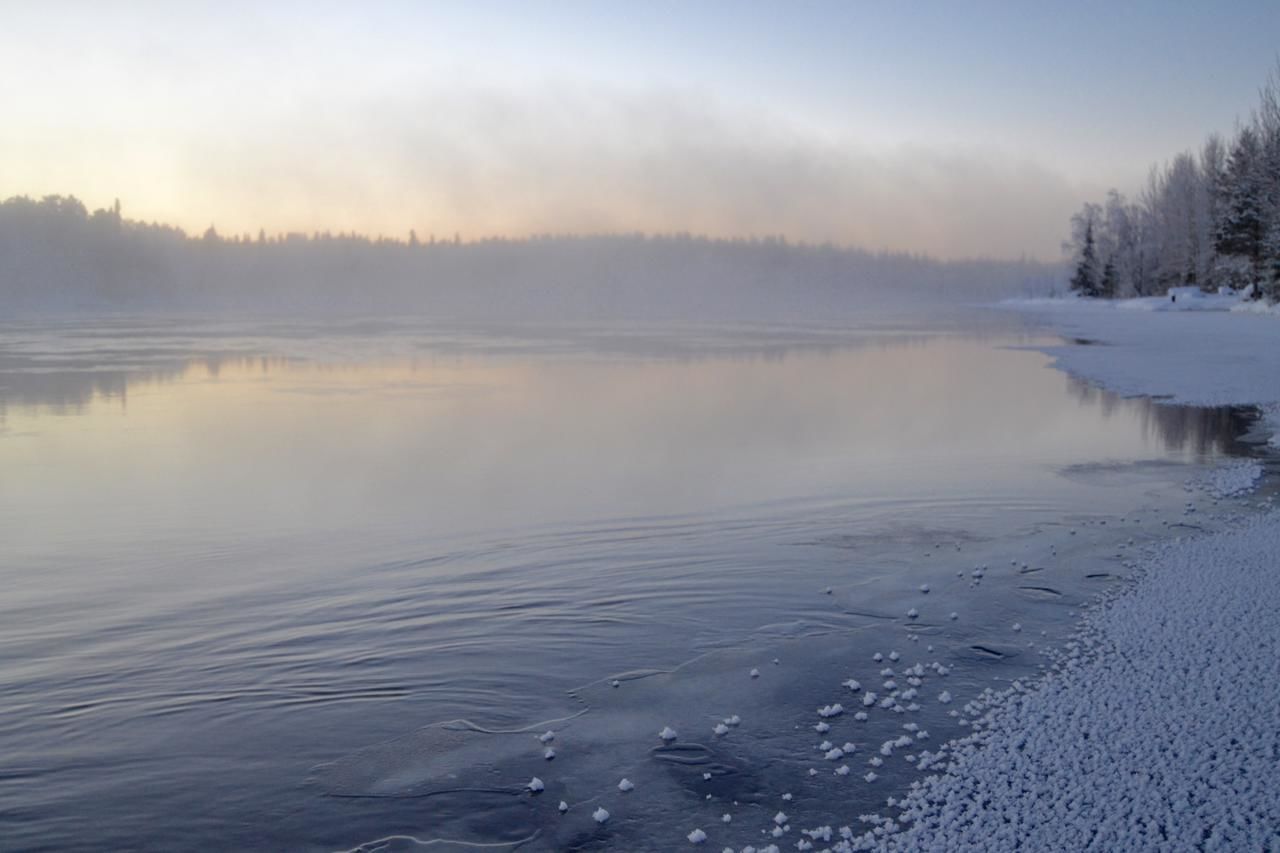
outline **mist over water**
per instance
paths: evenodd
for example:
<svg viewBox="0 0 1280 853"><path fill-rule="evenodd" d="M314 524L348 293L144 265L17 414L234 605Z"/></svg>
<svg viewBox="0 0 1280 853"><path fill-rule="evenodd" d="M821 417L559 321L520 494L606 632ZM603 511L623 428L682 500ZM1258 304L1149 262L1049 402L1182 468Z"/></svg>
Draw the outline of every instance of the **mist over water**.
<svg viewBox="0 0 1280 853"><path fill-rule="evenodd" d="M360 318L381 314L473 323L775 323L828 323L878 310L961 304L1048 291L1061 277L1061 266L1025 260L939 260L904 252L879 252L830 244L792 243L781 237L717 239L683 233L654 236L636 232L588 236L549 235L464 241L459 234L391 239L352 233L221 235L212 226L198 238L170 225L130 220L119 204L91 212L75 197L48 196L38 200L17 196L0 202L0 295L10 316L116 312L280 317Z"/></svg>
<svg viewBox="0 0 1280 853"><path fill-rule="evenodd" d="M1002 318L870 315L857 326L433 326L396 319L335 323L158 319L6 325L0 344L0 686L10 703L0 727L0 829L18 848L148 848L337 849L395 834L487 842L533 837L533 849L666 849L660 829L702 800L701 776L647 775L670 757L647 751L662 722L710 730L707 714L743 713L739 752L686 760L738 768L715 796L763 804L796 785L781 754L761 765L770 738L807 718L843 665L889 642L904 644L901 616L924 578L936 587L928 604L965 612L964 628L915 626L958 659L956 691L985 677L965 669L970 644L1010 649L980 626L1017 618L1055 630L1097 581L1055 576L1037 598L1009 582L984 598L949 578L976 559L1090 513L1120 514L1181 497L1175 484L1194 466L1236 451L1244 414L1120 399L1067 380L1027 347L1047 340ZM648 781L632 802L647 805L603 835L554 811L556 799L592 803L612 788L619 765ZM784 657L790 686L735 700L743 671ZM493 735L571 716L551 763L531 735ZM712 655L672 675L628 681L630 693L579 687L629 671L672 670L699 654ZM536 772L559 794L533 801L519 789ZM831 792L827 802L860 803L865 794ZM462 729L417 729L456 718L471 721Z"/></svg>

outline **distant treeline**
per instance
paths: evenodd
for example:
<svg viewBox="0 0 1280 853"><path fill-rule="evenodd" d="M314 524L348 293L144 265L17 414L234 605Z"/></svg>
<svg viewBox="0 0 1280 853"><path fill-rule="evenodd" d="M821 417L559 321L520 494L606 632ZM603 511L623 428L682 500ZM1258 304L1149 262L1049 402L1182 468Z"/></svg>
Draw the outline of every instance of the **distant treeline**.
<svg viewBox="0 0 1280 853"><path fill-rule="evenodd" d="M0 203L0 316L24 312L136 310L373 313L406 312L458 319L802 320L852 314L869 302L972 301L1048 291L1062 276L1061 266L1030 261L939 261L920 256L790 243L783 239L722 240L685 235L555 236L475 241L401 240L323 233L224 237L211 228L198 238L174 227L125 219L119 205L91 212L75 197L50 196L38 200L19 196Z"/></svg>
<svg viewBox="0 0 1280 853"><path fill-rule="evenodd" d="M1064 248L1074 260L1070 288L1088 296L1118 297L1160 294L1175 286L1253 288L1253 294L1280 300L1280 62L1260 92L1260 104L1251 117L1229 140L1211 134L1199 152L1184 152L1162 167L1152 167L1145 187L1133 203L1113 189L1103 205L1089 203L1072 218L1072 233Z"/></svg>

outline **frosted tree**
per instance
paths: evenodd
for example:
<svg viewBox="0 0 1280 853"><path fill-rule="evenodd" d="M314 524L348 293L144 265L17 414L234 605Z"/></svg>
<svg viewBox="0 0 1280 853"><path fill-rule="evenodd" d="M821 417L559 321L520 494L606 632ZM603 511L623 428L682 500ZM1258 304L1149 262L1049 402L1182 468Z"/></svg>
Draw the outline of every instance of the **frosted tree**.
<svg viewBox="0 0 1280 853"><path fill-rule="evenodd" d="M1238 288L1253 284L1272 301L1280 301L1280 66L1278 62L1260 93L1260 104L1249 122L1241 126L1228 142L1216 135L1209 136L1199 151L1179 154L1164 166L1153 166L1135 204L1128 204L1116 190L1109 192L1104 212L1094 204L1072 217L1072 238L1064 245L1077 263L1073 288L1087 293L1090 280L1106 295L1151 295L1179 285L1197 285L1208 291L1224 284ZM1085 258L1085 237L1091 224L1096 247L1092 258Z"/></svg>
<svg viewBox="0 0 1280 853"><path fill-rule="evenodd" d="M1218 284L1217 270L1220 262L1215 239L1222 219L1222 192L1225 185L1226 148L1221 136L1212 133L1201 148L1199 163L1199 178L1196 197L1195 239L1198 247L1197 280L1204 289Z"/></svg>
<svg viewBox="0 0 1280 853"><path fill-rule="evenodd" d="M1264 264L1264 237L1268 234L1264 205L1266 199L1264 193L1262 150L1257 130L1251 126L1244 126L1237 136L1227 161L1224 176L1223 210L1216 236L1216 249L1230 261L1222 266L1234 287L1261 282Z"/></svg>
<svg viewBox="0 0 1280 853"><path fill-rule="evenodd" d="M1144 280L1139 243L1140 234L1137 212L1118 191L1112 189L1108 194L1100 224L1098 243L1101 255L1105 258L1104 268L1109 265L1112 269L1112 278L1107 296L1133 295L1142 292Z"/></svg>
<svg viewBox="0 0 1280 853"><path fill-rule="evenodd" d="M1153 167L1141 197L1143 237L1152 259L1150 272L1154 280L1151 291L1162 292L1173 286L1196 285L1207 288L1212 285L1217 191L1207 183L1206 172L1193 154L1184 152L1178 155L1162 169Z"/></svg>
<svg viewBox="0 0 1280 853"><path fill-rule="evenodd" d="M1264 224L1261 250L1263 255L1262 284L1269 298L1280 301L1280 61L1260 92L1260 104L1255 120L1260 139L1260 162L1258 172Z"/></svg>
<svg viewBox="0 0 1280 853"><path fill-rule="evenodd" d="M1105 298L1114 298L1117 294L1119 289L1116 265L1114 256L1109 256L1104 264L1099 285L1099 295Z"/></svg>
<svg viewBox="0 0 1280 853"><path fill-rule="evenodd" d="M1263 248L1265 259L1263 267L1263 292L1272 301L1280 301L1280 216L1270 223L1264 238Z"/></svg>
<svg viewBox="0 0 1280 853"><path fill-rule="evenodd" d="M1073 229L1078 235L1067 245L1076 257L1076 267L1070 282L1070 289L1083 296L1092 297L1100 296L1100 286L1095 235L1095 223L1098 218L1098 205L1087 204L1082 211L1073 218Z"/></svg>

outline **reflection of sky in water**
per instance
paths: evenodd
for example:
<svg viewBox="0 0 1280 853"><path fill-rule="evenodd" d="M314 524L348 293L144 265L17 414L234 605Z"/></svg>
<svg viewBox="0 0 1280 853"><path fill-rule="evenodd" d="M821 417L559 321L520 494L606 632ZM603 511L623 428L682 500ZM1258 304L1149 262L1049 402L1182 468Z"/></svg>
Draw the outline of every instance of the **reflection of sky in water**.
<svg viewBox="0 0 1280 853"><path fill-rule="evenodd" d="M889 336L846 347L824 345L748 352L698 351L675 359L566 347L531 354L485 353L445 346L392 357L375 348L369 363L218 354L192 357L177 346L74 352L9 358L0 389L7 435L0 446L7 525L21 542L37 543L123 532L139 518L152 530L359 528L369 524L410 523L424 533L448 533L600 518L684 514L780 500L832 495L887 498L1031 485L1040 469L1088 461L1180 457L1216 452L1232 431L1229 413L1124 400L1047 372L1039 354L998 350L999 340Z"/></svg>
<svg viewBox="0 0 1280 853"><path fill-rule="evenodd" d="M1230 413L1159 406L1097 393L1046 368L1044 355L1000 346L1035 342L1013 333L962 335L947 327L924 334L893 324L845 332L720 329L695 334L584 329L426 332L382 323L334 329L159 325L4 332L0 347L0 690L10 700L0 750L19 771L0 777L0 800L22 811L17 845L138 847L140 825L151 846L183 847L193 837L217 837L229 846L332 849L423 825L419 801L335 801L298 786L314 766L439 719L465 717L509 728L566 713L565 690L612 672L681 663L698 650L739 651L745 637L782 638L821 623L863 644L930 581L930 605L1008 621L1018 593L947 588L955 564L921 558L923 549L964 547L963 563L1075 512L1130 513L1176 461L1221 452L1233 430ZM514 819L497 804L434 799L433 818L456 827ZM681 707L702 685L673 683L644 701ZM824 642L808 658L850 659L851 648ZM623 717L602 713L592 719L609 732ZM612 773L615 754L602 746L595 753ZM796 672L791 689L823 680ZM1073 596L1070 578L1052 580Z"/></svg>

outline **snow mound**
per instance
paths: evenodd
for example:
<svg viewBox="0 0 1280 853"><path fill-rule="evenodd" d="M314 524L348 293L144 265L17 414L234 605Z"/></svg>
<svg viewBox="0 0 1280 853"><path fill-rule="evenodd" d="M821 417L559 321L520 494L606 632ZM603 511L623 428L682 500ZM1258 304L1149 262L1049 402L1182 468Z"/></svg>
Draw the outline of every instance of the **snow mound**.
<svg viewBox="0 0 1280 853"><path fill-rule="evenodd" d="M1261 300L1243 300L1232 306L1231 311L1241 313L1280 315L1280 303L1271 304Z"/></svg>

